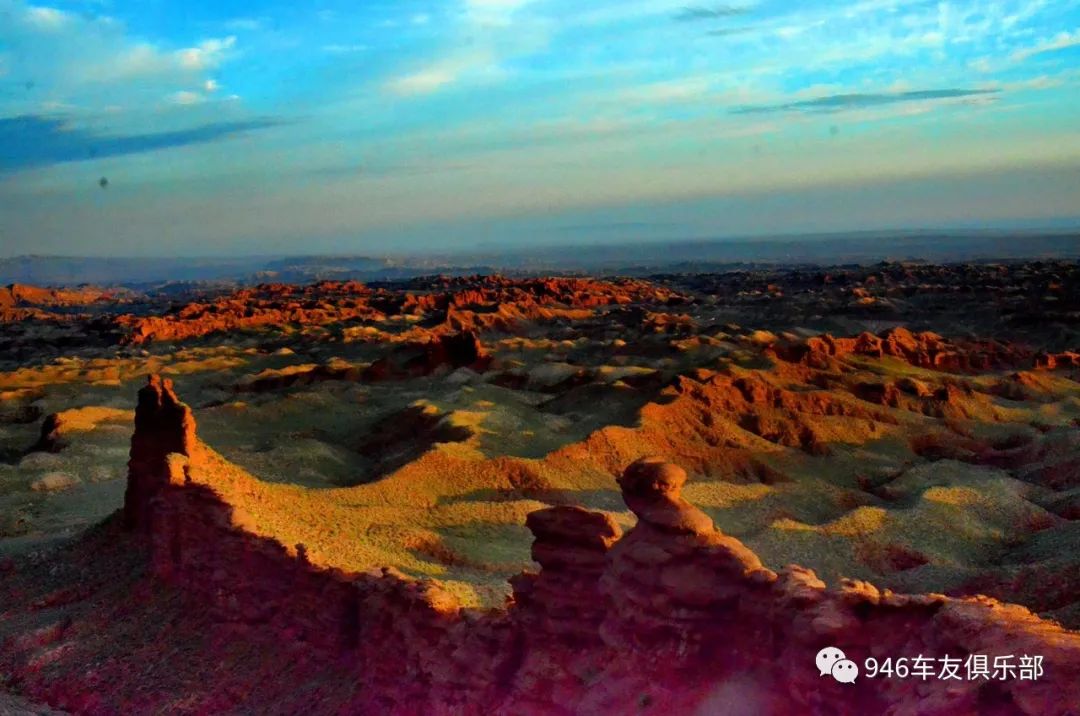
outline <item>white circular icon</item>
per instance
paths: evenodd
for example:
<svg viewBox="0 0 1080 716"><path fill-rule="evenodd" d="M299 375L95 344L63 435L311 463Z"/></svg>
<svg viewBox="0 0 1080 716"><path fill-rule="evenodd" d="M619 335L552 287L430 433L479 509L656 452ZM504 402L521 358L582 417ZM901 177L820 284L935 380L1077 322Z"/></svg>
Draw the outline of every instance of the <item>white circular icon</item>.
<svg viewBox="0 0 1080 716"><path fill-rule="evenodd" d="M856 663L847 659L841 659L834 664L832 668L831 673L835 680L841 683L854 683L859 673L859 669Z"/></svg>

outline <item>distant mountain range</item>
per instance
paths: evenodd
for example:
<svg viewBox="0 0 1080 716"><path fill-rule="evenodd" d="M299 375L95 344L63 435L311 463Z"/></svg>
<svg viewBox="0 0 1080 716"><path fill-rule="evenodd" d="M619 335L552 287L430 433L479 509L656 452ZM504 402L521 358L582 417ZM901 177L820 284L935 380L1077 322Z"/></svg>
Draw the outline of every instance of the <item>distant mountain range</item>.
<svg viewBox="0 0 1080 716"><path fill-rule="evenodd" d="M882 261L977 262L1039 258L1080 259L1080 232L877 232L743 239L727 239L591 245L570 245L411 256L277 256L172 258L24 256L0 259L0 284L19 283L47 286L90 284L150 288L168 284L199 283L248 284L266 282L304 283L321 280L390 281L431 274L465 275L499 273L514 275L573 273L638 275L722 271L759 265L866 264Z"/></svg>

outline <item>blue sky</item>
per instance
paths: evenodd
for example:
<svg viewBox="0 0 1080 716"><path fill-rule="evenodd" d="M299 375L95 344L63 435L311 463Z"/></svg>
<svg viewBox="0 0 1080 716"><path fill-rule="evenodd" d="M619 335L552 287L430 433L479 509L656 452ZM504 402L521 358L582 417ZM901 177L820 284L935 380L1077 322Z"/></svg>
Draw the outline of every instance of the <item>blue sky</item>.
<svg viewBox="0 0 1080 716"><path fill-rule="evenodd" d="M821 0L691 4L661 0L374 0L370 2L240 2L236 0L54 0L46 4L0 0L0 256L26 253L178 255L338 251L387 253L536 243L681 238L899 227L1057 225L1080 217L1080 0Z"/></svg>

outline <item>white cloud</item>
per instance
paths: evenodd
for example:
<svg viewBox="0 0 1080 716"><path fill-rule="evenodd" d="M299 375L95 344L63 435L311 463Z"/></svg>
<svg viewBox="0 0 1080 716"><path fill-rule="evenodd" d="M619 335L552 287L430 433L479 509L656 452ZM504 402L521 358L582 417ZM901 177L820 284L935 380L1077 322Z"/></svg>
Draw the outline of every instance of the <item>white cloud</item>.
<svg viewBox="0 0 1080 716"><path fill-rule="evenodd" d="M153 36L134 37L123 21L82 11L77 13L19 0L0 0L0 73L26 87L26 91L0 93L0 114L8 116L41 111L44 101L60 107L73 116L101 114L111 107L124 107L125 117L136 117L141 110L157 109L162 102L189 103L218 89L212 71L238 54L236 36L211 37L188 46L171 46Z"/></svg>
<svg viewBox="0 0 1080 716"><path fill-rule="evenodd" d="M105 49L106 58L92 60L72 69L73 75L82 81L105 83L157 77L175 77L218 67L228 59L230 53L238 39L230 35L226 38L214 38L205 40L190 48L168 52L146 42Z"/></svg>
<svg viewBox="0 0 1080 716"><path fill-rule="evenodd" d="M53 31L61 29L68 23L71 18L70 14L54 8L39 6L32 6L27 8L26 13L26 19L29 24L38 29L49 31Z"/></svg>
<svg viewBox="0 0 1080 716"><path fill-rule="evenodd" d="M713 83L709 77L689 77L684 79L652 83L633 87L617 93L614 97L617 101L632 103L674 103L699 100L709 92Z"/></svg>
<svg viewBox="0 0 1080 716"><path fill-rule="evenodd" d="M1052 38L1033 46L1021 49L1013 53L1012 58L1016 61L1022 61L1036 55L1061 50L1080 45L1080 30L1070 32L1062 32Z"/></svg>
<svg viewBox="0 0 1080 716"><path fill-rule="evenodd" d="M81 69L76 70L76 77L83 80L109 83L137 77L142 77L166 73L172 64L169 57L154 46L147 43L141 43L113 50L112 56L103 61L89 63Z"/></svg>
<svg viewBox="0 0 1080 716"><path fill-rule="evenodd" d="M104 59L95 59L71 68L70 76L84 82L109 83L154 77L179 79L181 75L217 68L227 60L231 49L235 46L236 37L231 36L224 38L214 38L203 41L199 45L170 52L148 43L124 44L113 38L98 43L105 45L97 55L104 55Z"/></svg>
<svg viewBox="0 0 1080 716"><path fill-rule="evenodd" d="M447 64L439 66L433 66L423 70L394 79L387 84L387 88L396 95L407 96L429 94L438 90L454 82L458 77L463 68L452 64Z"/></svg>
<svg viewBox="0 0 1080 716"><path fill-rule="evenodd" d="M431 94L454 84L466 81L477 83L499 81L505 78L506 74L499 64L499 57L490 50L482 49L456 55L433 63L392 79L385 83L384 88L393 94L405 97Z"/></svg>
<svg viewBox="0 0 1080 716"><path fill-rule="evenodd" d="M236 42L236 36L229 36L225 38L217 38L205 40L197 46L181 50L176 53L176 57L181 67L186 69L199 70L216 67L221 64L229 50L233 48Z"/></svg>
<svg viewBox="0 0 1080 716"><path fill-rule="evenodd" d="M414 69L387 81L384 86L390 92L403 97L430 94L466 79L494 80L504 78L508 74L501 63L509 57L531 54L547 46L548 39L545 20L518 14L536 0L463 0L461 22L456 31L460 35L457 49L419 69ZM417 16L413 16L410 22L417 23Z"/></svg>
<svg viewBox="0 0 1080 716"><path fill-rule="evenodd" d="M75 109L73 106L62 102L54 101L41 102L40 109L46 113L53 113L66 112Z"/></svg>
<svg viewBox="0 0 1080 716"><path fill-rule="evenodd" d="M1005 91L1046 90L1062 86L1066 83L1066 76L1061 75L1057 76L1041 75L1043 76L1034 77L1029 79L1003 83L997 82L988 83L987 87L998 89Z"/></svg>
<svg viewBox="0 0 1080 716"><path fill-rule="evenodd" d="M171 103L181 105L194 105L205 101L205 97L197 92L183 90L172 93L168 98Z"/></svg>

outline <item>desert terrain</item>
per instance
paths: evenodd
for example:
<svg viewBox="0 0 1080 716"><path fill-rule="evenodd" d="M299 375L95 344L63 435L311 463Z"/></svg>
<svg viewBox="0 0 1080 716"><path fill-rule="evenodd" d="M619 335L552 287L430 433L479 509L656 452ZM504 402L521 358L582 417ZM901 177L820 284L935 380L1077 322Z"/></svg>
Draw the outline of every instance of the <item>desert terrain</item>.
<svg viewBox="0 0 1080 716"><path fill-rule="evenodd" d="M0 685L25 713L312 713L475 714L725 713L1069 714L1080 702L1080 264L1051 260L959 264L893 263L611 277L436 276L377 282L45 288L18 284L0 290ZM1025 652L1045 657L1040 681L823 683L812 661L819 648L835 644L866 657Z"/></svg>

